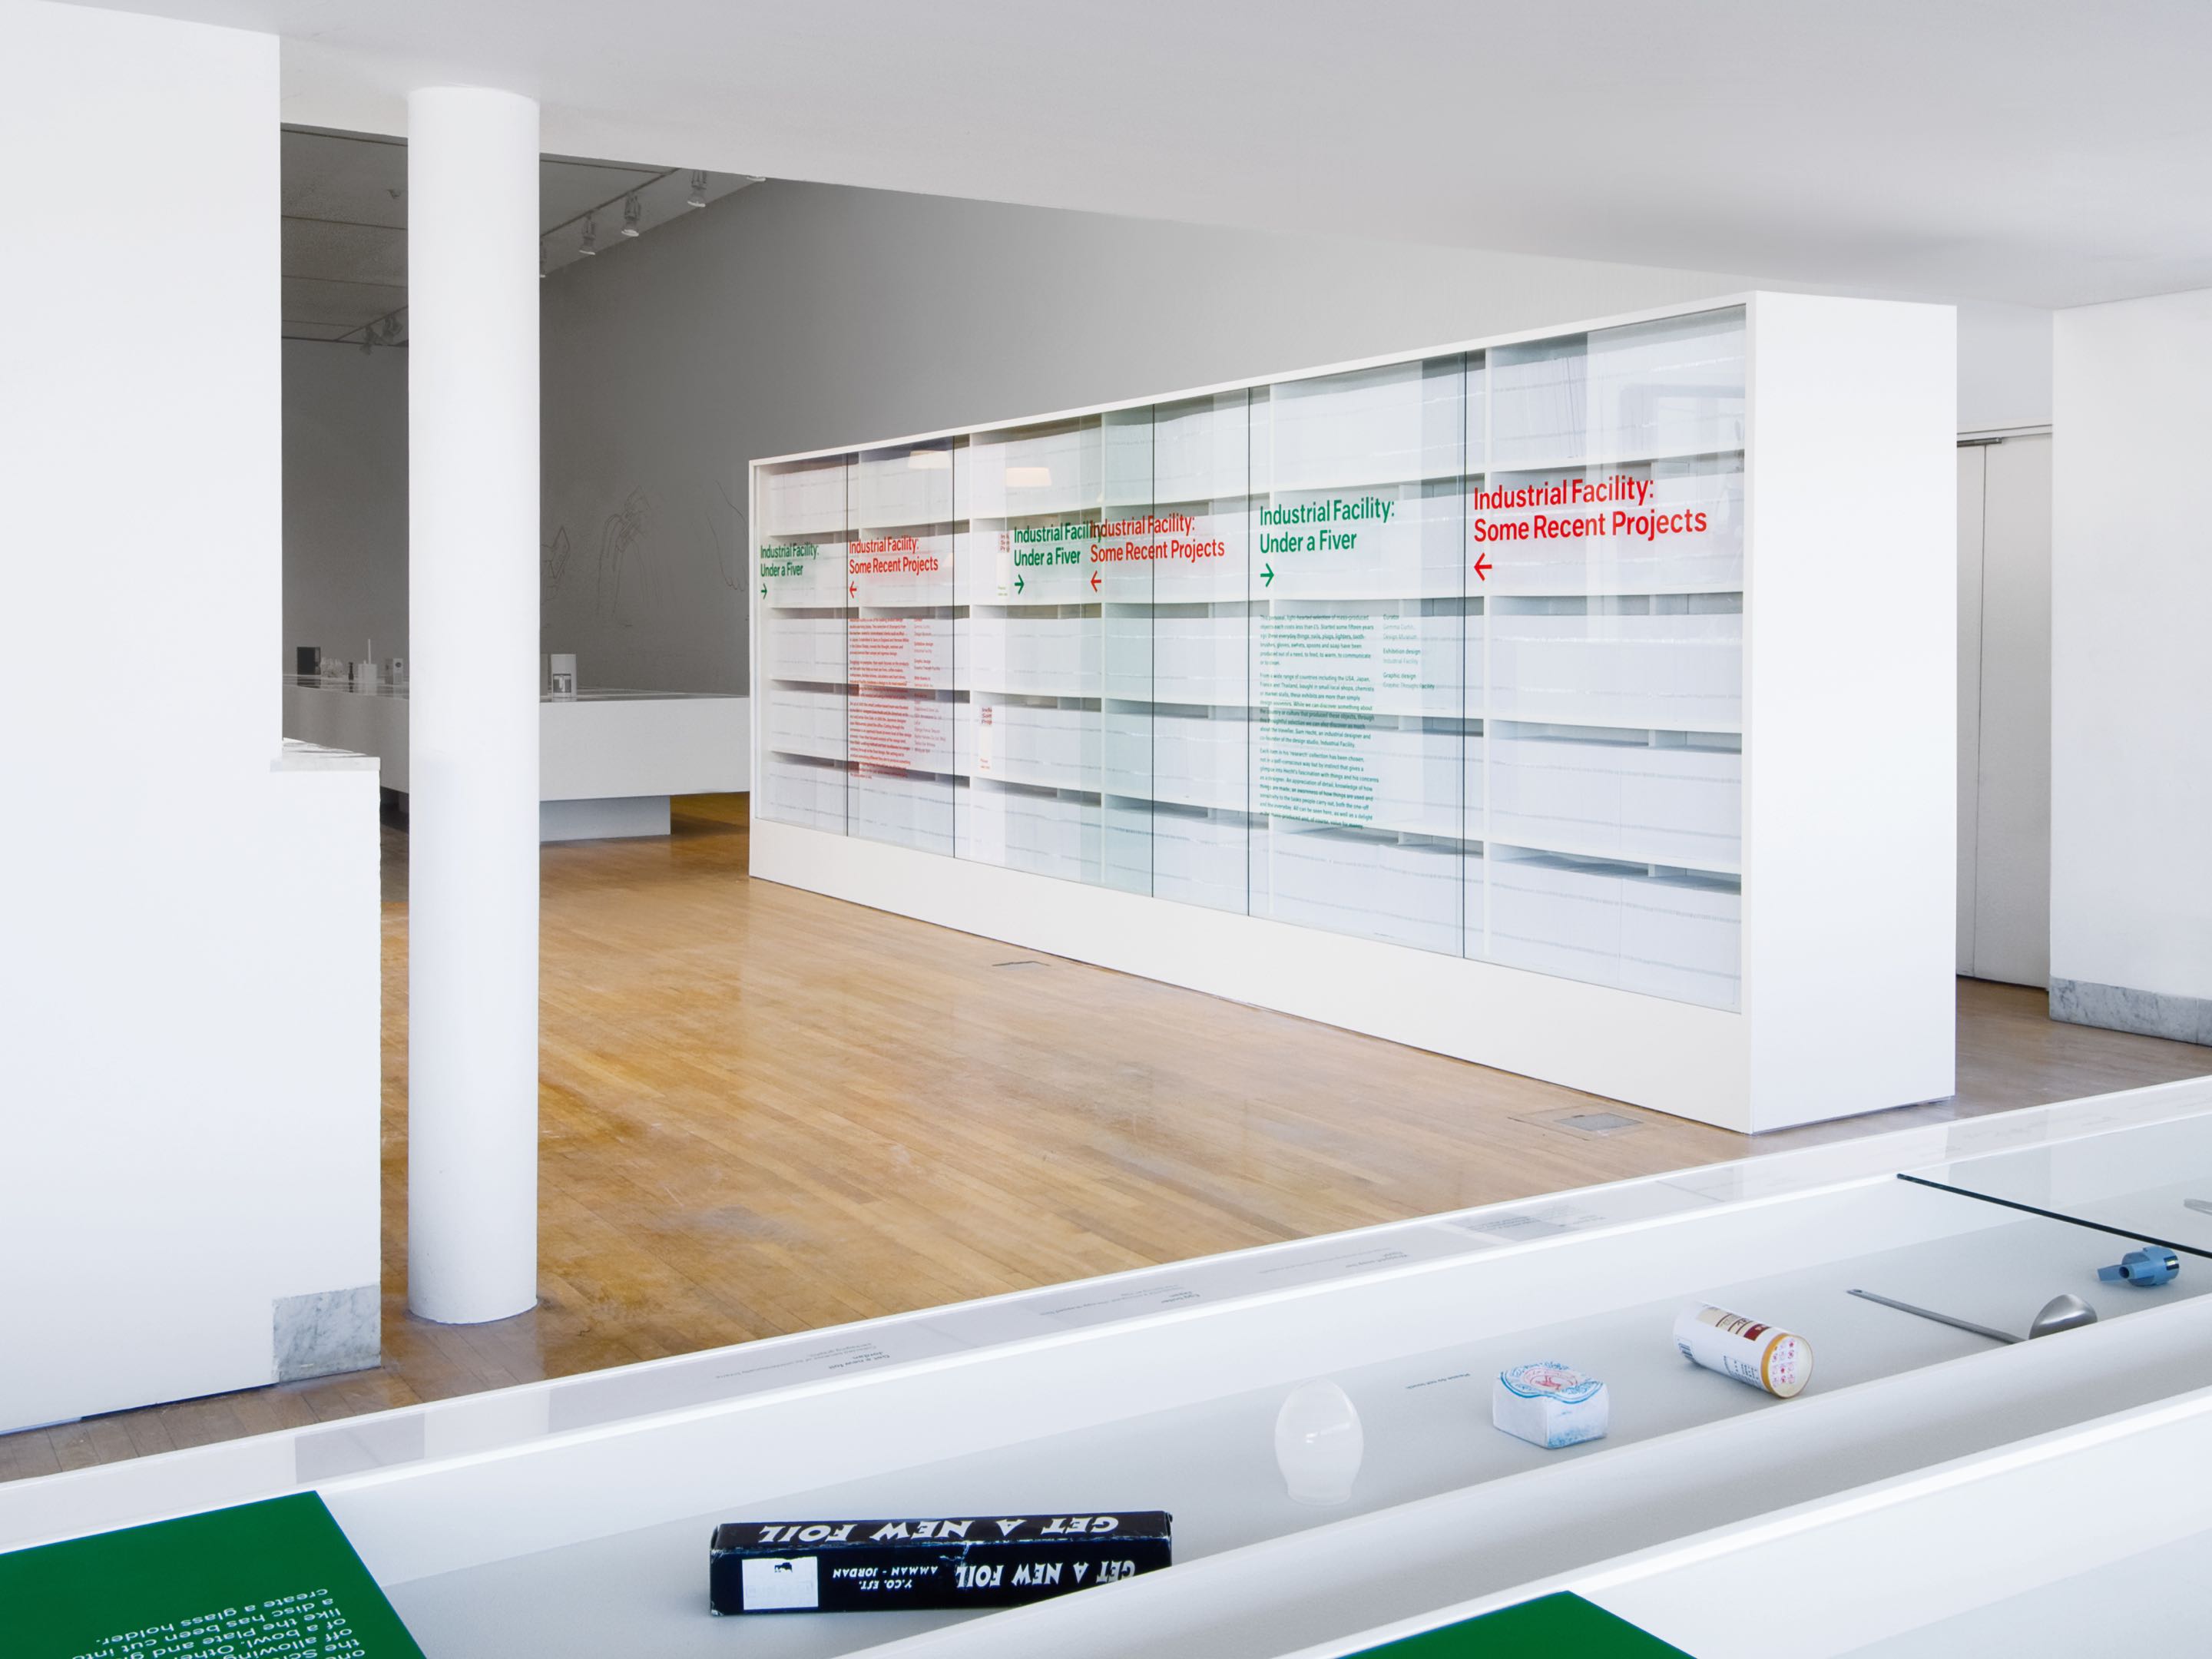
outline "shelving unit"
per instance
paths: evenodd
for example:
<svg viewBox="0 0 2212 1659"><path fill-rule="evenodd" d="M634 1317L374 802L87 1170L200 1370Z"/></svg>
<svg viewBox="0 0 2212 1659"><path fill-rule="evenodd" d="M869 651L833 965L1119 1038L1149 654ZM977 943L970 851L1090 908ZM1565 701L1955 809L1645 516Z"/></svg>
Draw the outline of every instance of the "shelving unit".
<svg viewBox="0 0 2212 1659"><path fill-rule="evenodd" d="M1746 1011L1749 708L1752 683L1754 318L1782 298L1755 297L1003 426L756 465L760 784L756 872L848 891L825 848L787 861L782 828L838 836L1735 1014ZM1924 512L1905 541L1934 544L1949 487L1915 446L1934 425L1942 309L1790 298L1787 329L1816 338L1873 324L1885 346L1849 374L1869 385L1841 432L1766 433L1845 478L1878 454L1908 469L1903 495ZM1648 1015L1625 1022L1602 1067L1521 1066L1568 1082L1750 1127L1748 1066L1699 1110L1677 1056L1628 1057L1637 1044L1679 1048ZM1882 791L1870 734L1891 714L1931 719L1937 678L1914 667L1877 692L1830 686L1809 731L1860 705L1863 725L1826 769L1837 783ZM1948 1092L1949 1039L1924 1009L1913 1018L1911 1099ZM1510 1065L1490 1044L1428 1028L1382 1033ZM1170 975L1261 1000L1226 958ZM1866 534L1872 494L1826 505L1826 529ZM921 892L904 902L873 878L870 901L969 926ZM1797 480L1793 514L1835 486ZM1844 1109L1897 1103L1889 1080ZM1796 560L1785 537L1762 546L1759 560ZM1671 1079L1657 1092L1633 1079L1656 1063ZM1555 1008L1559 1018L1607 1013L1587 1001ZM1838 627L1831 609L1790 625ZM1808 847L1827 830L1792 825Z"/></svg>

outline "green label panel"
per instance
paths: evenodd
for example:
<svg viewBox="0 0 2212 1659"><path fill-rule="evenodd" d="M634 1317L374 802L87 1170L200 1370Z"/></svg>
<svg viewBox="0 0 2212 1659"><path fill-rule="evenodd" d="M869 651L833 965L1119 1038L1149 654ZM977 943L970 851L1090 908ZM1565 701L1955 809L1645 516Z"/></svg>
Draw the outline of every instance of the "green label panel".
<svg viewBox="0 0 2212 1659"><path fill-rule="evenodd" d="M0 1645L9 1659L424 1659L319 1496L311 1492L0 1555Z"/></svg>
<svg viewBox="0 0 2212 1659"><path fill-rule="evenodd" d="M1366 1650L1358 1659L1522 1659L1531 1654L1578 1659L1689 1659L1679 1650L1575 1595L1560 1593L1504 1608L1494 1613Z"/></svg>

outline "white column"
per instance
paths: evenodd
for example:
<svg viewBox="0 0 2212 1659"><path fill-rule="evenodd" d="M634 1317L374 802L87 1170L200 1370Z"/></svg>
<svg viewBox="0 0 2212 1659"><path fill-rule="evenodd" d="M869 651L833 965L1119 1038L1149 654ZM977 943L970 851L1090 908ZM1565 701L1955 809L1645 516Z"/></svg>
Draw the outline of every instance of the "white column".
<svg viewBox="0 0 2212 1659"><path fill-rule="evenodd" d="M409 1280L412 1311L439 1322L477 1323L520 1313L537 1303L539 465L538 108L532 100L482 88L429 88L409 97L410 718Z"/></svg>

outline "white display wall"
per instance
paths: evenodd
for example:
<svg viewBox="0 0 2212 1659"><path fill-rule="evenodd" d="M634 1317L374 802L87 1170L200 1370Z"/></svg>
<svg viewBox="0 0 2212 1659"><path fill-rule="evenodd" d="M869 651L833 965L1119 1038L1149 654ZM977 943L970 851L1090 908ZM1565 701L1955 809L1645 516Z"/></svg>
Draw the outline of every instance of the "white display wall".
<svg viewBox="0 0 2212 1659"><path fill-rule="evenodd" d="M280 63L274 36L84 6L0 3L0 55L12 82L0 118L0 154L129 182L129 202L57 189L18 227L0 433L10 486L9 793L3 842L14 869L1 958L0 1243L9 1333L0 1342L0 1432L377 1363L380 1324L380 935L376 774L373 761L287 750L270 654L280 638L282 484ZM88 670L88 642L125 663L177 665L173 680ZM118 331L115 320L174 304L190 325ZM14 1610L0 1607L0 1653L15 1650Z"/></svg>
<svg viewBox="0 0 2212 1659"><path fill-rule="evenodd" d="M1457 959L1733 1014L1745 1011L1746 757L1753 319L1759 297L1044 419L759 464L754 471L757 872L857 897L813 847L799 866L778 862L783 827L1189 906ZM1051 939L944 910L944 884L921 872L905 910L1122 966L1060 929ZM1281 1006L1200 965L1177 978ZM1447 1032L1426 1045L1510 1063Z"/></svg>

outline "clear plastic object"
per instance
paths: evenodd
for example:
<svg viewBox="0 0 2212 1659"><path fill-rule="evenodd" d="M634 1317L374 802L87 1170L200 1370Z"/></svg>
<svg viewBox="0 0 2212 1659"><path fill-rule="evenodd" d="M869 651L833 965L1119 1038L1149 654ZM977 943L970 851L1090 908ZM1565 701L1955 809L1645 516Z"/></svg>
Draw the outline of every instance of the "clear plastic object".
<svg viewBox="0 0 2212 1659"><path fill-rule="evenodd" d="M1364 1435L1358 1414L1346 1394L1333 1382L1317 1381L1301 1385L1286 1398L1277 1418L1274 1437L1277 1461L1291 1497L1297 1503L1331 1506L1348 1501L1364 1455Z"/></svg>

